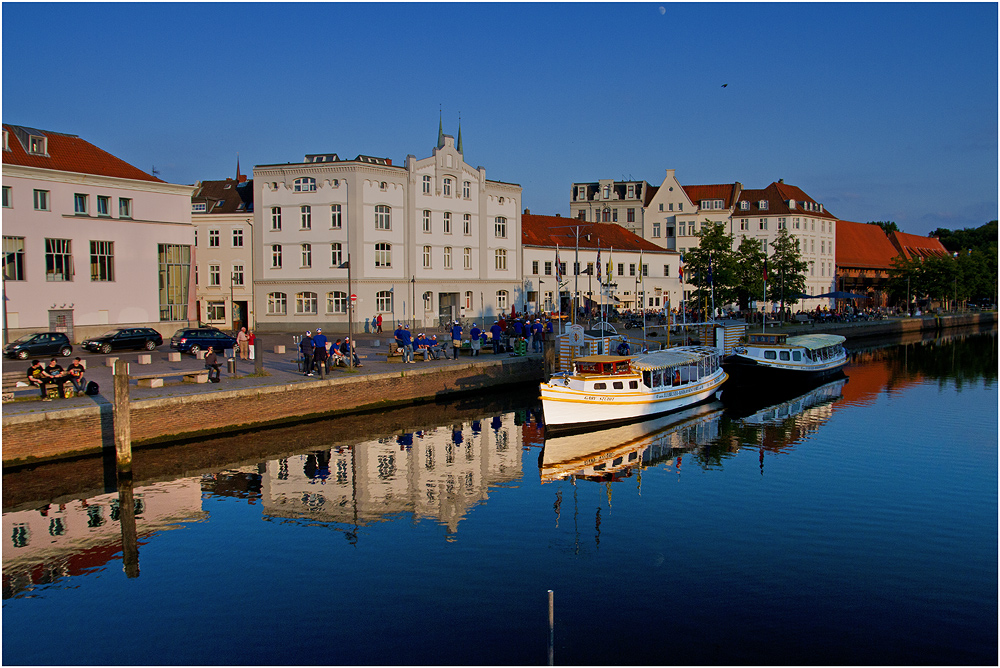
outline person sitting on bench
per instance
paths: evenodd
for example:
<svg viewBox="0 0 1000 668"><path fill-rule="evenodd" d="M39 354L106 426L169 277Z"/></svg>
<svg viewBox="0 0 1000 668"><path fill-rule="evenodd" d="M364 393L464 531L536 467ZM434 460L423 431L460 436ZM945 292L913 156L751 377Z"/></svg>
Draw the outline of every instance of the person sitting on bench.
<svg viewBox="0 0 1000 668"><path fill-rule="evenodd" d="M209 381L214 382L220 382L220 366L216 354L213 348L209 348L205 356L205 368L209 370L208 377Z"/></svg>
<svg viewBox="0 0 1000 668"><path fill-rule="evenodd" d="M38 359L32 361L31 365L27 371L28 382L32 385L40 388L41 396L42 400L48 401L45 387L47 380L43 366Z"/></svg>
<svg viewBox="0 0 1000 668"><path fill-rule="evenodd" d="M55 384L58 386L59 396L65 398L65 384L69 381L69 377L65 372L63 368L58 362L57 358L53 357L44 369L44 373L46 377L46 382L50 384Z"/></svg>
<svg viewBox="0 0 1000 668"><path fill-rule="evenodd" d="M82 396L85 392L87 382L84 376L85 368L80 357L76 357L73 362L66 371L71 382L78 396Z"/></svg>

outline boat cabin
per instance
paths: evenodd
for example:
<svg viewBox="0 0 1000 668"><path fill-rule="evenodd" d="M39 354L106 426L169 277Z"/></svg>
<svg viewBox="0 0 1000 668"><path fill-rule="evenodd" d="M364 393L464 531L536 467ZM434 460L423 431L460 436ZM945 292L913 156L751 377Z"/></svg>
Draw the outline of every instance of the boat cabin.
<svg viewBox="0 0 1000 668"><path fill-rule="evenodd" d="M786 343L788 334L764 333L750 333L748 336L748 344L763 344L782 345Z"/></svg>
<svg viewBox="0 0 1000 668"><path fill-rule="evenodd" d="M603 355L592 355L573 360L575 375L619 375L633 373L630 364L631 357L619 357Z"/></svg>

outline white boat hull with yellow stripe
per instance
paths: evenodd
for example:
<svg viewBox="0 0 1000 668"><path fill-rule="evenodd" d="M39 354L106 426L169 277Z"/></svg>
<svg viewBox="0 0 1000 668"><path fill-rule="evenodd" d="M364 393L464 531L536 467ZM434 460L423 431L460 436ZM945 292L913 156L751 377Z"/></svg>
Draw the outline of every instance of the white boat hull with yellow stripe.
<svg viewBox="0 0 1000 668"><path fill-rule="evenodd" d="M556 375L540 386L546 432L576 430L643 419L681 409L710 399L716 396L727 376L720 366L718 352L712 347L687 346L628 357L594 355L575 359L573 372Z"/></svg>

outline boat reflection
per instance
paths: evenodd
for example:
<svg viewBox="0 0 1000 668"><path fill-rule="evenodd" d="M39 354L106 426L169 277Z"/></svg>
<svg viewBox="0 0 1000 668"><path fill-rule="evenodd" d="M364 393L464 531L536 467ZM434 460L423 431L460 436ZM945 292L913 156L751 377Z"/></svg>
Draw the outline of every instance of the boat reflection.
<svg viewBox="0 0 1000 668"><path fill-rule="evenodd" d="M723 404L717 400L641 422L585 433L546 438L541 458L541 479L543 483L566 479L570 477L601 482L612 482L630 476L635 469L665 462L669 464L680 453L711 442L719 436L719 425L723 412Z"/></svg>
<svg viewBox="0 0 1000 668"><path fill-rule="evenodd" d="M771 424L779 424L806 411L811 408L837 402L843 395L843 390L849 379L841 372L836 378L823 382L770 391L763 391L759 388L731 388L724 391L722 398L729 416L749 426Z"/></svg>

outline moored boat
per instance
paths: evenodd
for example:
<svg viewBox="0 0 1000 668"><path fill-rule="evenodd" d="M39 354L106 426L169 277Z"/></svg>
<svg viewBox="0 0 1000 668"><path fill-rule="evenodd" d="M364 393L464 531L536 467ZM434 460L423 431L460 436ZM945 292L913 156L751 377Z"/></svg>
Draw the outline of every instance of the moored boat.
<svg viewBox="0 0 1000 668"><path fill-rule="evenodd" d="M546 434L645 419L696 404L714 397L727 378L726 372L721 368L719 351L714 348L701 346L683 346L631 356L590 355L573 360L573 371L553 375L551 379L540 386Z"/></svg>
<svg viewBox="0 0 1000 668"><path fill-rule="evenodd" d="M748 337L748 342L734 347L732 354L724 358L722 364L734 383L739 384L762 382L810 382L832 376L842 371L848 360L843 344L846 339L842 336L827 334L810 334L794 336L777 333L750 333Z"/></svg>

